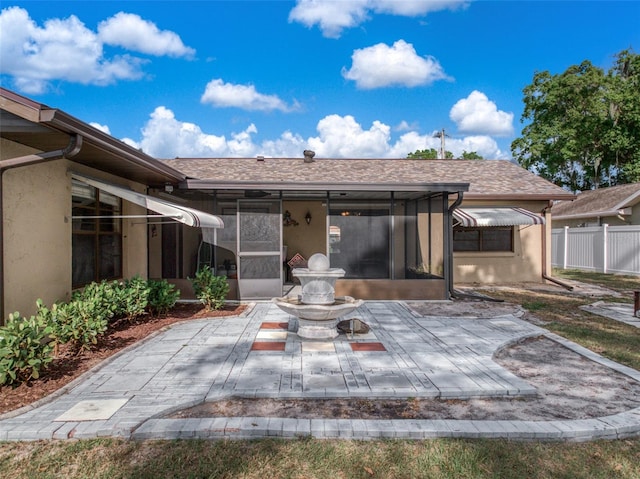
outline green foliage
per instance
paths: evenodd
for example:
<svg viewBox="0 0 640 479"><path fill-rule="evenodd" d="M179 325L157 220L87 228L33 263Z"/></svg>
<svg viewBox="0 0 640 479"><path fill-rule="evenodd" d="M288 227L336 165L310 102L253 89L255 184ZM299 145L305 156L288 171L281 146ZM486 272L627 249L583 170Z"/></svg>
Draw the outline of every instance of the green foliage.
<svg viewBox="0 0 640 479"><path fill-rule="evenodd" d="M145 314L149 301L149 296L151 289L147 281L138 276L136 276L122 283L121 286L124 290L121 296L122 302L122 313L130 320Z"/></svg>
<svg viewBox="0 0 640 479"><path fill-rule="evenodd" d="M28 319L22 317L16 312L10 315L6 325L0 328L0 385L9 385L39 378L41 369L45 368L52 360L51 353L52 347L47 340L52 328L45 323L41 317L32 316Z"/></svg>
<svg viewBox="0 0 640 479"><path fill-rule="evenodd" d="M476 152L471 152L463 151L462 156L461 154L461 159L470 160L480 160L484 159L483 157Z"/></svg>
<svg viewBox="0 0 640 479"><path fill-rule="evenodd" d="M12 314L4 327L0 328L0 385L17 383L39 378L39 371L50 362L57 353L59 345L70 343L75 349L90 348L107 329L110 321L124 317L131 319L144 315L148 309L157 313L166 312L174 306L180 295L175 286L163 281L147 281L137 276L123 282L113 281L109 282L91 283L81 290L74 292L69 302L53 304L50 308L46 307L41 299L36 300L37 313L29 319L20 318L18 313ZM225 281L223 286L216 276L213 281L203 276L208 304L219 309L229 288Z"/></svg>
<svg viewBox="0 0 640 479"><path fill-rule="evenodd" d="M174 285L169 283L165 280L149 280L148 283L150 290L148 300L148 308L152 314L165 314L172 308L173 308L180 296L180 291L176 290Z"/></svg>
<svg viewBox="0 0 640 479"><path fill-rule="evenodd" d="M417 150L413 153L409 153L407 156L408 159L438 159L438 151L433 148L429 148L431 149Z"/></svg>
<svg viewBox="0 0 640 479"><path fill-rule="evenodd" d="M524 88L524 110L520 121L529 123L522 129L522 137L515 139L511 146L513 156L521 165L549 180L572 191L578 191L621 183L640 180L640 73L640 56L628 50L617 53L615 65L606 73L588 61L570 67L561 74L553 75L547 71L535 73L532 83Z"/></svg>
<svg viewBox="0 0 640 479"><path fill-rule="evenodd" d="M120 282L103 280L101 283L93 282L85 286L82 290L76 291L72 294L72 301L85 302L90 303L90 309L98 316L108 320L121 317L125 314L125 290Z"/></svg>
<svg viewBox="0 0 640 479"><path fill-rule="evenodd" d="M195 278L189 278L193 286L196 296L205 306L207 310L219 309L223 306L227 294L229 290L229 286L226 277L216 276L209 266L205 266L196 273Z"/></svg>
<svg viewBox="0 0 640 479"><path fill-rule="evenodd" d="M417 150L414 152L407 155L407 159L438 159L440 153L434 148L429 148L431 149ZM473 160L478 159L483 159L483 157L476 152L469 152L463 151L463 152L460 158L463 159ZM453 153L449 151L445 151L445 159L453 159L454 157Z"/></svg>

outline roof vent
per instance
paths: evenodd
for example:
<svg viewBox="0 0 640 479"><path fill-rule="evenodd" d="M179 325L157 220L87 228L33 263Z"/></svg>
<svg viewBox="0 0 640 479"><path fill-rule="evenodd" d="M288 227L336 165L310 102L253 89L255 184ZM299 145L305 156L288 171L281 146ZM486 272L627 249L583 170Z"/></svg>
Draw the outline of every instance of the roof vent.
<svg viewBox="0 0 640 479"><path fill-rule="evenodd" d="M265 159L265 157L260 155L256 157L257 161L264 161Z"/></svg>
<svg viewBox="0 0 640 479"><path fill-rule="evenodd" d="M306 163L310 163L314 162L314 160L315 152L311 150L305 150L303 151L304 157L304 162Z"/></svg>

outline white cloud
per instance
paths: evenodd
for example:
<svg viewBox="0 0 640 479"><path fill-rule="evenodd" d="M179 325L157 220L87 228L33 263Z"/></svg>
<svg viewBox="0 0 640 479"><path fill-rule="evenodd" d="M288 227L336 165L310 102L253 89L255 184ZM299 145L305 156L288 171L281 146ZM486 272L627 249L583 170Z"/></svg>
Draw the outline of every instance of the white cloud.
<svg viewBox="0 0 640 479"><path fill-rule="evenodd" d="M139 143L142 150L152 156L164 158L172 158L178 156L206 157L211 156L225 156L229 154L226 137L206 134L196 124L178 121L172 111L163 106L159 106L154 111L142 131L143 137Z"/></svg>
<svg viewBox="0 0 640 479"><path fill-rule="evenodd" d="M468 1L460 0L353 0L346 1L328 0L298 0L297 4L291 11L289 15L289 22L298 22L310 28L317 24L325 37L334 38L339 38L344 29L357 26L371 18L370 13L377 13L412 17L423 16L430 12L456 8L467 5Z"/></svg>
<svg viewBox="0 0 640 479"><path fill-rule="evenodd" d="M402 120L400 123L393 128L394 131L399 132L410 131L418 129L418 123L413 121L410 125L406 120Z"/></svg>
<svg viewBox="0 0 640 479"><path fill-rule="evenodd" d="M343 29L355 27L368 19L368 0L334 1L312 0L299 0L297 4L291 11L289 17L290 22L295 21L301 23L310 28L318 24L325 37L334 38L339 38Z"/></svg>
<svg viewBox="0 0 640 479"><path fill-rule="evenodd" d="M98 123L94 122L90 122L89 124L95 128L105 133L110 135L111 134L110 129L108 125L102 125Z"/></svg>
<svg viewBox="0 0 640 479"><path fill-rule="evenodd" d="M253 85L243 85L226 83L221 79L213 79L206 86L205 91L201 97L201 102L210 104L216 107L235 107L247 110L253 110L266 111L279 110L285 112L295 111L300 106L295 102L291 106L275 95L268 95L259 93Z"/></svg>
<svg viewBox="0 0 640 479"><path fill-rule="evenodd" d="M40 27L31 19L27 10L19 7L10 7L0 11L0 57L2 61L2 73L11 76L16 88L27 94L40 94L46 91L51 81L60 80L81 84L106 85L122 80L136 80L144 77L141 67L147 60L126 55L107 57L104 53L104 40L102 36L89 29L74 15L64 19L49 19ZM184 56L194 51L183 46L180 40L173 37L171 32L160 32L154 25L135 16L140 21L129 26L142 27L141 33L127 33L127 29L122 27L122 21L115 21L117 15L102 24L112 25L107 30L114 31L119 23L120 44L126 47L136 48L140 51L157 55L164 54L176 56L181 50ZM142 40L153 39L153 48Z"/></svg>
<svg viewBox="0 0 640 479"><path fill-rule="evenodd" d="M394 141L391 136L391 127L379 121L375 121L366 129L352 116L328 115L317 123L317 135L306 138L297 133L285 131L277 139L268 139L258 142L254 139L259 130L251 123L245 130L226 136L206 133L198 126L192 123L179 121L171 110L161 105L152 112L149 120L142 130L142 138L139 142L129 139L122 139L128 144L158 158L189 157L253 157L260 154L269 157L301 157L303 149L313 149L319 157L346 158L404 158L410 153L420 149L439 148L441 142L431 134L422 135L415 131L406 132ZM447 138L446 149L458 157L465 151L475 151L487 159L508 158L498 147L495 140L487 136L473 136L460 139Z"/></svg>
<svg viewBox="0 0 640 479"><path fill-rule="evenodd" d="M369 47L355 50L352 56L352 66L350 70L343 69L342 74L346 79L355 81L358 88L369 89L392 86L415 87L421 85L427 85L439 80L449 79L438 61L432 57L422 57L417 54L413 46L403 40L398 40L390 47L383 43Z"/></svg>
<svg viewBox="0 0 640 479"><path fill-rule="evenodd" d="M98 29L99 38L106 44L122 47L126 49L156 56L191 57L195 54L195 50L184 45L181 39L176 33L166 30L161 30L153 23L143 19L138 15L120 12L104 21L100 22Z"/></svg>
<svg viewBox="0 0 640 479"><path fill-rule="evenodd" d="M450 110L450 119L455 122L460 132L465 133L472 133L502 136L508 136L513 134L513 120L514 114L498 110L496 104L488 99L484 93L478 91L474 91L465 99L459 100Z"/></svg>
<svg viewBox="0 0 640 479"><path fill-rule="evenodd" d="M327 116L319 121L317 125L318 137L308 138L309 147L316 152L317 156L322 157L350 158L371 157L378 156L382 153L386 153L390 139L390 127L378 121L374 121L369 129L365 130L351 115L341 116L333 114Z"/></svg>

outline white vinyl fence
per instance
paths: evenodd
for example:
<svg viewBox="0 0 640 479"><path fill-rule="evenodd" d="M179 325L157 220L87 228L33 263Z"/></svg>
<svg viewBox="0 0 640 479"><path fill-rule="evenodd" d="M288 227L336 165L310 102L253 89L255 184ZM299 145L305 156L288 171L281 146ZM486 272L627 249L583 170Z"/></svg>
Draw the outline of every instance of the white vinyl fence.
<svg viewBox="0 0 640 479"><path fill-rule="evenodd" d="M622 226L610 226L606 225L595 227L585 227L552 229L552 265L557 268L568 269L576 269L607 273L631 274L640 275L640 225Z"/></svg>

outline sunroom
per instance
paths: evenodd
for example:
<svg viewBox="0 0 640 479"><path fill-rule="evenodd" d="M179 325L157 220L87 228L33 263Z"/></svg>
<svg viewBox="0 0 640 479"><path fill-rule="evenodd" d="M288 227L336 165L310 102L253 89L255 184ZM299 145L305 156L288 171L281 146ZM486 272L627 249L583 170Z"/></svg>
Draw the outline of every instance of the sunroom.
<svg viewBox="0 0 640 479"><path fill-rule="evenodd" d="M408 181L392 160L366 160L367 168L359 170L363 160L337 160L259 159L204 159L170 160L169 164L185 172L189 178L171 192L158 190L150 194L171 196L172 200L216 215L224 221L223 229L185 228L175 222L149 226L149 275L175 281L186 294L189 289L188 278L205 265L228 277L230 286L230 299L251 300L280 296L293 286L292 268L303 265L312 254L320 252L328 256L332 267L344 268L346 276L336 284L336 294L368 299L447 299L452 286L452 240L451 235L452 207L468 188L468 183L424 182L414 176Z"/></svg>

